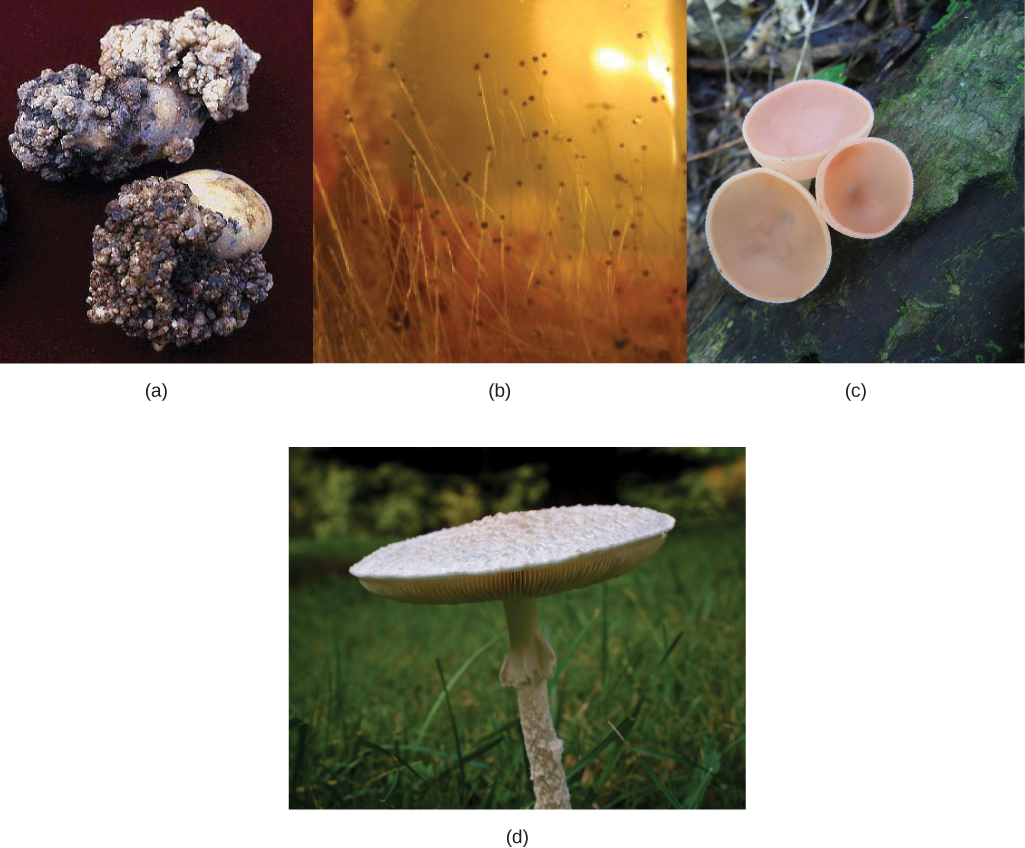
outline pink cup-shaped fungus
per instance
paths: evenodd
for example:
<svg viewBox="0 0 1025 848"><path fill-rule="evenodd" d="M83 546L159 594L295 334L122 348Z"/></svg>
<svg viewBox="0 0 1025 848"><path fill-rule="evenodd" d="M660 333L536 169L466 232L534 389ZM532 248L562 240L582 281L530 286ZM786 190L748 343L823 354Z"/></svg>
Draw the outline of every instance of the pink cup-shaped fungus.
<svg viewBox="0 0 1025 848"><path fill-rule="evenodd" d="M789 302L802 298L818 285L828 269L831 257L831 245L828 229L811 194L798 183L786 176L767 169L753 169L734 176L725 182L711 198L706 217L706 235L712 257L726 281L748 297L767 302Z"/></svg>
<svg viewBox="0 0 1025 848"><path fill-rule="evenodd" d="M768 94L754 104L743 122L743 134L750 151L759 164L797 180L809 179L815 176L818 166L831 150L848 139L868 137L874 120L874 110L866 98L846 86L821 80L803 80L787 84Z"/></svg>
<svg viewBox="0 0 1025 848"><path fill-rule="evenodd" d="M913 176L911 167L904 153L890 142L876 138L851 139L833 151L820 164L816 177L816 192L818 205L827 223L835 229L851 237L865 239L880 237L890 232L904 219L911 205L913 193Z"/></svg>

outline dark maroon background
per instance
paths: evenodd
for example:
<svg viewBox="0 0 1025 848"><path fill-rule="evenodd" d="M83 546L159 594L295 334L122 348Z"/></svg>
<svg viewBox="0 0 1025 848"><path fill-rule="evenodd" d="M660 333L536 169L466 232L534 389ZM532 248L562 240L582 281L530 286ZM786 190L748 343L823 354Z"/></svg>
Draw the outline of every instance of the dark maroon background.
<svg viewBox="0 0 1025 848"><path fill-rule="evenodd" d="M209 0L144 0L48 0L41 2L4 1L0 19L0 176L9 212L8 225L0 230L0 361L173 362L310 362L312 358L312 282L310 213L311 55L311 4L305 0ZM133 172L124 182L153 175L166 177L192 169L216 168L245 179L267 199L274 217L274 230L262 254L275 283L266 301L253 307L247 326L226 338L215 337L200 345L154 352L145 339L130 339L113 325L91 325L86 317L92 231L104 218L104 206L117 195L120 182L106 184L88 176L53 184L23 170L11 152L7 139L17 116L17 86L46 68L61 69L74 61L97 70L101 38L110 26L142 17L172 19L201 4L215 20L234 27L246 43L262 57L251 79L248 110L219 125L209 120L196 140L196 153L184 164L154 163Z"/></svg>

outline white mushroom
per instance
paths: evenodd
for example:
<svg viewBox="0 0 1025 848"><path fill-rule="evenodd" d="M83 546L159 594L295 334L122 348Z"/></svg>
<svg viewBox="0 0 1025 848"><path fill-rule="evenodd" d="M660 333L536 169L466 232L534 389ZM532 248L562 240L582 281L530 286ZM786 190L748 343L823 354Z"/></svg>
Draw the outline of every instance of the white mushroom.
<svg viewBox="0 0 1025 848"><path fill-rule="evenodd" d="M503 600L511 644L499 674L502 687L516 687L522 728L536 794L536 808L570 809L570 798L562 761L562 741L555 736L545 684L555 670L555 653L542 631L535 598L592 585L620 575L645 562L661 545L676 519L649 509L624 506L577 506L497 515L386 546L355 564L350 571L368 591L409 603L464 603L489 600Z"/></svg>

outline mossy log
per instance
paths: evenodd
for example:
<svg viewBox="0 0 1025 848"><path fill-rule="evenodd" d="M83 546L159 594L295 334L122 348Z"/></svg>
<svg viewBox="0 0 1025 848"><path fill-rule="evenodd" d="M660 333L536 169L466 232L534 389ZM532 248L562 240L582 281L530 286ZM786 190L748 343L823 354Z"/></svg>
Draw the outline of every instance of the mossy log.
<svg viewBox="0 0 1025 848"><path fill-rule="evenodd" d="M860 241L832 231L832 265L818 289L794 304L764 304L744 297L727 285L709 259L688 291L689 361L956 361L1023 361L1024 198L1023 191L1023 84L1022 3L952 2L950 12L899 68L866 84L861 90L877 110L872 135L892 141L907 154L915 174L915 197L907 218L896 230L880 239Z"/></svg>

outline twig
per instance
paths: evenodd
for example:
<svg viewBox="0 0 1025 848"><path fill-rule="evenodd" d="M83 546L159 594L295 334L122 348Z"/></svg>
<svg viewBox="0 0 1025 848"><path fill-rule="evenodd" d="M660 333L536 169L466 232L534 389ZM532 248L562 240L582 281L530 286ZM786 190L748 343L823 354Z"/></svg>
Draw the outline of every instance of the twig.
<svg viewBox="0 0 1025 848"><path fill-rule="evenodd" d="M726 143L686 158L688 164L697 160L704 158L728 148L743 143L745 139L742 137Z"/></svg>
<svg viewBox="0 0 1025 848"><path fill-rule="evenodd" d="M713 9L708 8L706 1L706 7L714 30L717 36L724 59L726 81L725 85L726 97L726 106L725 113L728 114L732 111L731 78L730 58L723 37L716 21Z"/></svg>
<svg viewBox="0 0 1025 848"><path fill-rule="evenodd" d="M799 55L797 66L792 80L798 80L805 54L808 52L811 32L814 21L817 14L818 0L815 0L812 10L809 12L806 2L802 0L802 4L805 11L807 20L804 43ZM813 62L811 67L814 68Z"/></svg>
<svg viewBox="0 0 1025 848"><path fill-rule="evenodd" d="M880 31L871 34L863 38L840 41L810 49L812 61L816 64L852 56L875 43L884 33ZM724 70L724 62L720 60L688 56L687 63L689 69L707 72L719 72ZM731 63L733 71L739 73L768 73L768 57L761 56L752 61Z"/></svg>
<svg viewBox="0 0 1025 848"><path fill-rule="evenodd" d="M905 16L903 6L903 0L891 0L894 8L894 12L898 26L903 26L905 22Z"/></svg>

